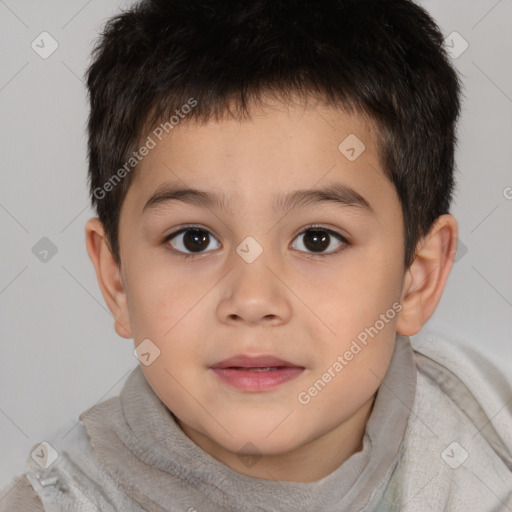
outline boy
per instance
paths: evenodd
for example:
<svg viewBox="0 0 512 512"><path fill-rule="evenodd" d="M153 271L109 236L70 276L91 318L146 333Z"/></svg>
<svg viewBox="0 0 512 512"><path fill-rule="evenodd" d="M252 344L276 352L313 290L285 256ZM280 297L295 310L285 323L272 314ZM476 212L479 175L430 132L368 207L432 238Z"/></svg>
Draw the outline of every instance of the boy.
<svg viewBox="0 0 512 512"><path fill-rule="evenodd" d="M92 109L89 120L89 173L92 201L99 215L86 224L87 249L119 336L134 340L139 361L119 395L83 412L73 437L54 457L49 447L41 445L0 503L0 510L203 511L512 511L512 391L484 359L461 352L433 336L413 350L408 337L419 332L438 304L456 254L457 222L449 213L452 190L456 122L459 114L459 81L444 52L442 34L425 11L408 0L235 1L217 0L152 0L139 3L107 24L87 75Z"/></svg>

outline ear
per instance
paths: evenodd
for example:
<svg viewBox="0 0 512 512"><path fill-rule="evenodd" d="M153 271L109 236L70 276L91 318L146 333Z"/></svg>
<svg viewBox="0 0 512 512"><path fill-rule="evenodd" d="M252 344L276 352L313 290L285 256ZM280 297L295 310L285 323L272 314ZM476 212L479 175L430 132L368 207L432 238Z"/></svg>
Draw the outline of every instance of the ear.
<svg viewBox="0 0 512 512"><path fill-rule="evenodd" d="M446 214L437 218L428 235L421 239L417 245L415 259L407 270L405 275L401 299L402 309L399 314L396 326L396 331L405 336L411 336L418 333L433 313L439 302L453 264L456 254L457 248L458 226L454 216Z"/></svg>
<svg viewBox="0 0 512 512"><path fill-rule="evenodd" d="M86 245L89 256L94 266L98 282L105 301L115 320L114 328L119 336L126 338L132 338L132 332L129 317L125 289L119 267L113 256L108 243L103 226L98 218L92 218L86 224Z"/></svg>

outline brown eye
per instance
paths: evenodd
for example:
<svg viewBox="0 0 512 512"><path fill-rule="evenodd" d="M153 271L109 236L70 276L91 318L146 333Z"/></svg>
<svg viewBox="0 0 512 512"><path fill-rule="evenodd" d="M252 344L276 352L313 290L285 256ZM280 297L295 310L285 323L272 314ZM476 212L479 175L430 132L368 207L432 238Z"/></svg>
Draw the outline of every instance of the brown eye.
<svg viewBox="0 0 512 512"><path fill-rule="evenodd" d="M298 235L297 239L303 238L303 242L299 243L297 247L294 248L315 254L324 255L335 253L339 248L347 243L344 237L338 233L324 228L309 228ZM324 251L330 247L332 248L329 252L324 254Z"/></svg>
<svg viewBox="0 0 512 512"><path fill-rule="evenodd" d="M186 253L198 253L203 252L210 246L211 238L215 240L207 230L196 228L186 228L172 234L167 239L171 246L178 251Z"/></svg>

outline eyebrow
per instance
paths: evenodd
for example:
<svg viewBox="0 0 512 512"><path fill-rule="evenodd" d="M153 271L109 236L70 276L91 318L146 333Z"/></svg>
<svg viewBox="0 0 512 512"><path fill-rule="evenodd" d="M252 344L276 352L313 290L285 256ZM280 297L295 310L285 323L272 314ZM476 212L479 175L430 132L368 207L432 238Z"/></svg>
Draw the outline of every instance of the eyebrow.
<svg viewBox="0 0 512 512"><path fill-rule="evenodd" d="M298 190L290 192L275 194L272 203L273 212L277 213L290 210L295 208L324 203L333 203L346 207L358 208L361 212L375 215L375 211L367 200L351 187L338 183L332 183L319 188ZM142 214L149 210L155 209L170 202L177 201L209 209L213 208L232 213L226 196L218 195L208 191L184 186L172 183L165 183L159 186L143 207Z"/></svg>

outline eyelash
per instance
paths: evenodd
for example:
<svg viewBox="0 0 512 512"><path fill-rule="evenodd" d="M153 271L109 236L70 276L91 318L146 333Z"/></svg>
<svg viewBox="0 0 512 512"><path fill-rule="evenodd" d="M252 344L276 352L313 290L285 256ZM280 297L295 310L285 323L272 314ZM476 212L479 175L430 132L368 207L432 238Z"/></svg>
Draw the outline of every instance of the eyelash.
<svg viewBox="0 0 512 512"><path fill-rule="evenodd" d="M343 242L341 246L333 251L326 253L319 253L299 251L312 258L320 257L321 258L335 255L340 253L350 244L344 236L337 232L323 226L314 224L305 227L302 231L295 235L294 239L302 235L311 230L322 231L337 239L338 241ZM167 244L174 238L181 234L193 229L198 229L207 233L215 237L209 230L198 225L186 225L168 235L162 240L162 244ZM209 251L205 251L194 253L184 253L171 247L171 251L181 256L186 260L208 253Z"/></svg>

